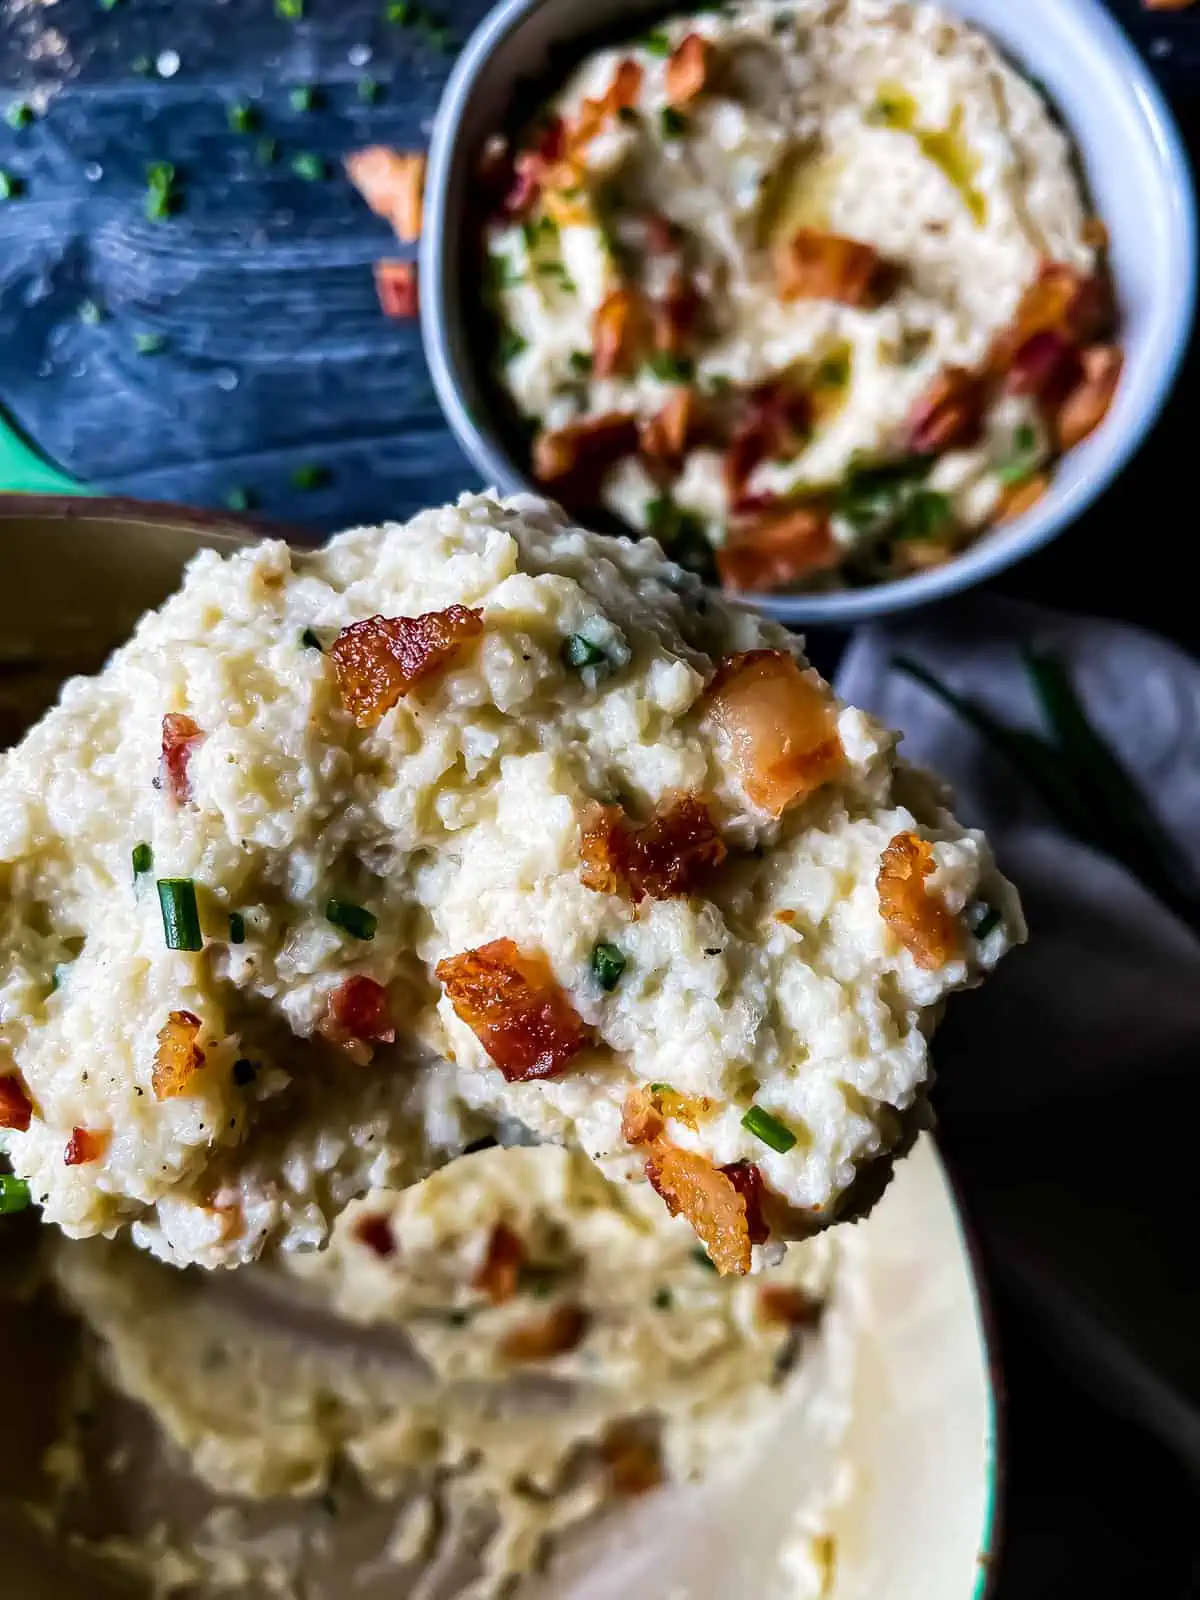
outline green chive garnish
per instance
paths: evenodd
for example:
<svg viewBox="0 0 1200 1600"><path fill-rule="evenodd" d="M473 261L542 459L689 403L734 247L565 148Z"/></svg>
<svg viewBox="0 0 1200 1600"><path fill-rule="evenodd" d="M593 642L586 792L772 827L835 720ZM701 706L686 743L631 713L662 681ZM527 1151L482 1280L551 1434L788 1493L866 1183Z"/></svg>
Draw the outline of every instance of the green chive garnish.
<svg viewBox="0 0 1200 1600"><path fill-rule="evenodd" d="M506 328L501 331L498 347L500 361L504 364L510 363L526 349L527 343L525 339L514 330Z"/></svg>
<svg viewBox="0 0 1200 1600"><path fill-rule="evenodd" d="M569 364L573 372L581 376L587 376L591 374L593 367L593 358L589 352L574 351L569 358Z"/></svg>
<svg viewBox="0 0 1200 1600"><path fill-rule="evenodd" d="M1002 914L1000 910L984 901L979 901L969 908L966 919L968 927L976 939L982 941L999 925L1002 919Z"/></svg>
<svg viewBox="0 0 1200 1600"><path fill-rule="evenodd" d="M670 56L673 48L669 35L661 29L656 29L650 31L637 42L650 53L663 58Z"/></svg>
<svg viewBox="0 0 1200 1600"><path fill-rule="evenodd" d="M174 878L158 880L157 886L167 948L184 951L197 951L203 948L194 882L190 879Z"/></svg>
<svg viewBox="0 0 1200 1600"><path fill-rule="evenodd" d="M88 299L81 301L77 309L78 320L85 325L92 326L98 325L102 319L101 309L95 301Z"/></svg>
<svg viewBox="0 0 1200 1600"><path fill-rule="evenodd" d="M413 9L410 0L389 0L386 9L386 21L400 25L405 25L410 21Z"/></svg>
<svg viewBox="0 0 1200 1600"><path fill-rule="evenodd" d="M327 168L323 158L311 152L302 152L293 157L291 164L291 169L297 176L306 181L320 181L325 177Z"/></svg>
<svg viewBox="0 0 1200 1600"><path fill-rule="evenodd" d="M658 1096L673 1092L671 1085L665 1082L656 1081L650 1083L648 1087L651 1094Z"/></svg>
<svg viewBox="0 0 1200 1600"><path fill-rule="evenodd" d="M660 124L664 138L672 139L681 137L686 131L688 126L688 120L686 116L675 108L667 106L660 112Z"/></svg>
<svg viewBox="0 0 1200 1600"><path fill-rule="evenodd" d="M242 945L245 941L245 920L243 914L235 911L229 915L229 942L234 945Z"/></svg>
<svg viewBox="0 0 1200 1600"><path fill-rule="evenodd" d="M166 162L154 162L146 168L147 188L145 200L145 214L149 220L163 220L169 216L177 201L175 186L176 171L173 164Z"/></svg>
<svg viewBox="0 0 1200 1600"><path fill-rule="evenodd" d="M378 99L381 92L379 82L369 77L365 77L358 82L357 89L358 99L367 104L374 104Z"/></svg>
<svg viewBox="0 0 1200 1600"><path fill-rule="evenodd" d="M355 904L332 898L325 905L325 917L332 924L357 939L369 940L374 937L377 926L377 917L365 908Z"/></svg>
<svg viewBox="0 0 1200 1600"><path fill-rule="evenodd" d="M637 127L640 123L640 118L636 109L629 106L623 106L618 109L618 120L625 125Z"/></svg>
<svg viewBox="0 0 1200 1600"><path fill-rule="evenodd" d="M673 1296L669 1287L664 1286L657 1289L652 1297L652 1303L655 1309L662 1311L671 1309L673 1302Z"/></svg>
<svg viewBox="0 0 1200 1600"><path fill-rule="evenodd" d="M278 150L278 142L275 138L265 137L258 141L255 148L255 160L262 165L271 165L276 161Z"/></svg>
<svg viewBox="0 0 1200 1600"><path fill-rule="evenodd" d="M307 112L312 110L317 102L314 90L308 86L300 86L292 90L289 95L289 102L292 109L299 112Z"/></svg>
<svg viewBox="0 0 1200 1600"><path fill-rule="evenodd" d="M300 20L304 14L304 0L275 0L275 9L276 15L286 20Z"/></svg>
<svg viewBox="0 0 1200 1600"><path fill-rule="evenodd" d="M225 497L225 503L228 509L238 512L243 512L249 509L253 503L253 497L250 491L241 487L234 487L228 491Z"/></svg>
<svg viewBox="0 0 1200 1600"><path fill-rule="evenodd" d="M914 490L901 507L893 534L898 539L935 539L952 531L954 524L952 504L946 494L924 488Z"/></svg>
<svg viewBox="0 0 1200 1600"><path fill-rule="evenodd" d="M138 354L150 356L161 353L166 347L167 341L165 336L159 333L137 333L134 338L135 349Z"/></svg>
<svg viewBox="0 0 1200 1600"><path fill-rule="evenodd" d="M1006 486L1013 486L1024 482L1036 470L1039 455L1037 432L1031 424L1023 424L1014 431L1011 455L997 466L996 475L1000 482Z"/></svg>
<svg viewBox="0 0 1200 1600"><path fill-rule="evenodd" d="M774 1116L756 1105L748 1110L742 1119L742 1126L772 1149L779 1153L787 1153L798 1143L795 1134Z"/></svg>
<svg viewBox="0 0 1200 1600"><path fill-rule="evenodd" d="M33 120L33 112L30 106L24 102L17 101L10 104L5 111L5 119L11 127L18 130L29 126Z"/></svg>
<svg viewBox="0 0 1200 1600"><path fill-rule="evenodd" d="M601 665L607 662L607 657L604 651L581 634L573 634L563 643L561 655L565 664L574 669Z"/></svg>
<svg viewBox="0 0 1200 1600"><path fill-rule="evenodd" d="M691 1251L691 1256L694 1262L711 1272L716 1273L718 1270L706 1251L701 1247L697 1247Z"/></svg>
<svg viewBox="0 0 1200 1600"><path fill-rule="evenodd" d="M252 131L257 126L258 118L256 109L247 102L237 102L228 107L227 118L230 129L237 133L246 133Z"/></svg>
<svg viewBox="0 0 1200 1600"><path fill-rule="evenodd" d="M258 1070L254 1062L246 1058L240 1058L234 1061L232 1073L234 1083L241 1088L247 1086L255 1080Z"/></svg>
<svg viewBox="0 0 1200 1600"><path fill-rule="evenodd" d="M28 1208L31 1203L31 1196L28 1184L25 1180L9 1174L0 1174L0 1214L15 1214Z"/></svg>
<svg viewBox="0 0 1200 1600"><path fill-rule="evenodd" d="M694 373L694 363L687 358L665 352L657 352L648 359L647 366L654 375L666 381L681 382L689 381Z"/></svg>
<svg viewBox="0 0 1200 1600"><path fill-rule="evenodd" d="M611 992L621 977L627 963L627 958L617 946L606 942L599 942L593 949L590 962L592 974L605 992Z"/></svg>
<svg viewBox="0 0 1200 1600"><path fill-rule="evenodd" d="M134 846L131 853L132 866L134 877L148 873L153 869L153 850L149 842L141 841Z"/></svg>
<svg viewBox="0 0 1200 1600"><path fill-rule="evenodd" d="M291 480L294 487L303 490L315 490L327 484L330 476L328 470L319 464L308 463L300 466L292 472Z"/></svg>
<svg viewBox="0 0 1200 1600"><path fill-rule="evenodd" d="M320 638L312 628L306 627L302 632L300 638L301 645L305 648L314 649L320 652L323 648Z"/></svg>

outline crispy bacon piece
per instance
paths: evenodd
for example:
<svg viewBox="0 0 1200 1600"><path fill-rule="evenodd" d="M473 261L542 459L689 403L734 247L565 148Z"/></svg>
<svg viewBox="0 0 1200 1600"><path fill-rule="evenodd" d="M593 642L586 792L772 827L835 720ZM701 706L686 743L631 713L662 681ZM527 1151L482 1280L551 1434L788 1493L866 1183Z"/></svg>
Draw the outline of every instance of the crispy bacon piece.
<svg viewBox="0 0 1200 1600"><path fill-rule="evenodd" d="M707 83L713 51L712 42L699 33L689 33L668 59L665 77L666 94L669 104L676 107L686 105L699 95Z"/></svg>
<svg viewBox="0 0 1200 1600"><path fill-rule="evenodd" d="M755 650L722 660L707 692L709 715L729 740L733 765L751 802L776 817L838 776L844 767L844 754L837 731L835 705L815 674L805 674L789 651Z"/></svg>
<svg viewBox="0 0 1200 1600"><path fill-rule="evenodd" d="M356 1219L352 1231L356 1240L380 1259L388 1259L395 1255L397 1247L389 1216L381 1213L366 1213Z"/></svg>
<svg viewBox="0 0 1200 1600"><path fill-rule="evenodd" d="M502 938L437 963L436 975L458 1016L473 1031L508 1083L556 1076L577 1053L593 1041L592 1031L579 1017L543 955L522 952L512 940Z"/></svg>
<svg viewBox="0 0 1200 1600"><path fill-rule="evenodd" d="M567 129L567 140L571 149L579 149L599 133L610 120L622 110L634 107L641 89L644 74L641 65L631 58L626 58L619 63L606 93L601 99L588 98L584 100L576 123Z"/></svg>
<svg viewBox="0 0 1200 1600"><path fill-rule="evenodd" d="M168 713L162 719L161 760L162 777L168 793L175 803L184 805L190 798L189 765L195 746L204 739L204 732L191 717L180 713Z"/></svg>
<svg viewBox="0 0 1200 1600"><path fill-rule="evenodd" d="M622 1112L622 1136L630 1146L651 1145L664 1133L666 1119L674 1118L696 1132L700 1122L712 1112L714 1103L708 1096L687 1096L665 1084L636 1087L627 1093Z"/></svg>
<svg viewBox="0 0 1200 1600"><path fill-rule="evenodd" d="M1092 345L1081 352L1082 374L1080 380L1063 401L1056 418L1056 432L1060 450L1069 450L1091 434L1103 420L1111 405L1122 372L1123 356L1119 347L1109 345Z"/></svg>
<svg viewBox="0 0 1200 1600"><path fill-rule="evenodd" d="M1044 473L1038 473L1004 490L994 518L999 523L1007 523L1022 515L1041 499L1050 487L1050 477Z"/></svg>
<svg viewBox="0 0 1200 1600"><path fill-rule="evenodd" d="M642 455L671 466L678 467L689 445L698 431L700 416L699 400L694 391L679 387L655 416L642 423L639 429L639 447Z"/></svg>
<svg viewBox="0 0 1200 1600"><path fill-rule="evenodd" d="M419 312L418 270L415 262L388 259L376 262L373 269L378 300L385 315L391 319L406 320L415 318Z"/></svg>
<svg viewBox="0 0 1200 1600"><path fill-rule="evenodd" d="M765 1283L758 1289L757 1306L759 1319L766 1324L800 1328L813 1327L819 1322L823 1308L820 1301L814 1299L797 1286L779 1283Z"/></svg>
<svg viewBox="0 0 1200 1600"><path fill-rule="evenodd" d="M548 176L562 160L566 149L566 125L560 117L554 116L542 125L536 145L531 149L519 152L512 165L513 181L503 203L504 213L515 218L527 214L540 192Z"/></svg>
<svg viewBox="0 0 1200 1600"><path fill-rule="evenodd" d="M426 158L423 151L400 151L384 146L372 146L352 153L345 158L344 164L347 175L372 211L389 222L400 239L408 244L417 241L421 235Z"/></svg>
<svg viewBox="0 0 1200 1600"><path fill-rule="evenodd" d="M370 1044L395 1042L396 1030L390 1014L386 987L364 974L354 974L344 980L329 996L327 1015L319 1026L323 1035L335 1042L344 1040Z"/></svg>
<svg viewBox="0 0 1200 1600"><path fill-rule="evenodd" d="M550 432L542 431L534 440L532 459L533 474L540 483L568 489L573 499L589 500L594 498L604 474L620 459L637 450L638 426L635 416L623 413L607 413L601 416L582 419Z"/></svg>
<svg viewBox="0 0 1200 1600"><path fill-rule="evenodd" d="M79 1127L74 1127L64 1153L64 1165L69 1166L84 1165L101 1159L106 1152L111 1141L111 1134L107 1131L94 1131Z"/></svg>
<svg viewBox="0 0 1200 1600"><path fill-rule="evenodd" d="M881 914L902 945L912 954L917 965L925 970L936 970L957 955L961 947L961 928L939 897L927 893L925 881L935 869L932 845L915 833L906 830L894 837L882 853L876 883Z"/></svg>
<svg viewBox="0 0 1200 1600"><path fill-rule="evenodd" d="M646 307L639 293L628 287L618 287L607 294L595 312L592 325L593 369L595 376L602 378L631 373L640 362L646 345L648 330Z"/></svg>
<svg viewBox="0 0 1200 1600"><path fill-rule="evenodd" d="M599 1454L606 1467L610 1487L614 1493L626 1496L638 1496L659 1487L665 1480L660 1450L655 1439L643 1428L623 1421L615 1424L607 1431L599 1445Z"/></svg>
<svg viewBox="0 0 1200 1600"><path fill-rule="evenodd" d="M444 669L463 646L483 632L482 610L453 605L443 610L410 617L385 618L379 614L345 628L337 637L330 652L344 706L362 729L372 726L405 695Z"/></svg>
<svg viewBox="0 0 1200 1600"><path fill-rule="evenodd" d="M1009 393L1034 396L1049 401L1061 396L1075 383L1080 371L1079 348L1059 332L1047 329L1032 334L1015 352L1005 380L1005 388Z"/></svg>
<svg viewBox="0 0 1200 1600"><path fill-rule="evenodd" d="M836 566L840 554L832 533L830 513L824 504L787 505L731 527L725 544L716 551L716 562L724 588L735 591L759 592L788 587L816 573Z"/></svg>
<svg viewBox="0 0 1200 1600"><path fill-rule="evenodd" d="M744 414L735 428L723 461L723 474L728 501L734 513L747 509L746 483L756 467L767 459L786 459L798 453L807 442L812 420L811 399L806 393L786 383L774 382L758 386L746 396Z"/></svg>
<svg viewBox="0 0 1200 1600"><path fill-rule="evenodd" d="M1100 276L1081 272L1065 263L1046 261L1022 297L1011 325L996 337L989 355L989 366L997 373L1008 374L1031 339L1047 332L1057 335L1066 345L1077 347L1090 342L1100 336L1111 319L1111 298L1105 281Z"/></svg>
<svg viewBox="0 0 1200 1600"><path fill-rule="evenodd" d="M719 1170L733 1183L745 1202L751 1244L765 1243L769 1236L769 1228L764 1215L765 1188L759 1168L752 1163L743 1160L723 1166Z"/></svg>
<svg viewBox="0 0 1200 1600"><path fill-rule="evenodd" d="M196 1042L202 1027L201 1020L190 1011L173 1009L157 1037L157 1049L152 1075L152 1088L157 1099L163 1100L187 1095L192 1077L205 1065L205 1055Z"/></svg>
<svg viewBox="0 0 1200 1600"><path fill-rule="evenodd" d="M606 893L626 892L636 904L645 898L662 899L692 894L723 861L728 853L705 802L690 793L662 803L652 818L642 825L632 821L620 806L598 806L586 820L581 841L582 879L587 887Z"/></svg>
<svg viewBox="0 0 1200 1600"><path fill-rule="evenodd" d="M789 239L776 246L773 256L777 292L781 300L816 299L829 300L854 307L872 307L885 297L887 288L885 263L873 246L843 236L803 226Z"/></svg>
<svg viewBox="0 0 1200 1600"><path fill-rule="evenodd" d="M963 368L948 366L937 375L927 391L917 400L907 420L907 443L910 450L917 455L934 455L951 450L968 448L976 443L980 435L987 393L983 379Z"/></svg>
<svg viewBox="0 0 1200 1600"><path fill-rule="evenodd" d="M512 1299L517 1291L521 1271L526 1259L524 1241L505 1223L501 1221L494 1224L489 1237L484 1258L472 1281L472 1287L484 1294L493 1305L501 1305Z"/></svg>
<svg viewBox="0 0 1200 1600"><path fill-rule="evenodd" d="M683 354L698 319L702 302L694 284L684 271L676 270L670 276L664 296L652 304L651 311L654 349L661 354L678 356Z"/></svg>
<svg viewBox="0 0 1200 1600"><path fill-rule="evenodd" d="M510 1329L499 1342L500 1354L513 1363L527 1363L546 1360L575 1349L585 1336L590 1320L585 1310L577 1304L566 1302L553 1307L543 1316Z"/></svg>
<svg viewBox="0 0 1200 1600"><path fill-rule="evenodd" d="M1151 10L1172 11L1188 9L1194 4L1196 0L1143 0L1144 8Z"/></svg>
<svg viewBox="0 0 1200 1600"><path fill-rule="evenodd" d="M33 1112L33 1104L19 1075L14 1072L0 1077L0 1129L8 1129L23 1132L28 1130Z"/></svg>
<svg viewBox="0 0 1200 1600"><path fill-rule="evenodd" d="M649 255L667 255L675 250L678 240L677 228L669 218L659 213L647 212L643 218L645 249Z"/></svg>
<svg viewBox="0 0 1200 1600"><path fill-rule="evenodd" d="M660 1137L652 1147L645 1165L646 1177L664 1201L671 1215L683 1214L708 1250L709 1255L720 1274L745 1275L750 1269L752 1238L745 1196L731 1175L696 1153L678 1148Z"/></svg>

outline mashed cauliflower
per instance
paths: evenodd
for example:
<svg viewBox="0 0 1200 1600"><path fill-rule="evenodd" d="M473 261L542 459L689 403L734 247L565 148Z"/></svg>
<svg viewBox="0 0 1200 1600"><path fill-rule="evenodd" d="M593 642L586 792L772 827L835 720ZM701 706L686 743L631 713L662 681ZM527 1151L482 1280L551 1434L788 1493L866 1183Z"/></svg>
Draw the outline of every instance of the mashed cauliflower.
<svg viewBox="0 0 1200 1600"><path fill-rule="evenodd" d="M131 1226L135 1242L178 1264L239 1265L275 1244L290 1251L325 1243L331 1220L369 1186L401 1188L431 1172L499 1122L580 1147L611 1176L648 1176L730 1270L745 1271L752 1243L828 1223L860 1173L902 1140L929 1080L928 1035L948 993L976 981L1022 933L1019 909L980 835L960 828L929 783L897 762L894 735L831 696L782 629L709 595L654 547L585 534L540 501L469 497L403 525L351 531L312 555L267 541L226 558L200 553L177 594L144 620L98 676L68 681L57 704L0 763L0 1138L46 1219L76 1238Z"/></svg>

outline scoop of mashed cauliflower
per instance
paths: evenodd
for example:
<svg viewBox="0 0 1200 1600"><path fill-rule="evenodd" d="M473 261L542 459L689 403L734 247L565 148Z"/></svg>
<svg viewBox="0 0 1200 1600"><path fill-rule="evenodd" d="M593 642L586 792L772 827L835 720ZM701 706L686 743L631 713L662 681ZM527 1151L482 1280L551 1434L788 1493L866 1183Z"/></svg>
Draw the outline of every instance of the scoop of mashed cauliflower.
<svg viewBox="0 0 1200 1600"><path fill-rule="evenodd" d="M313 555L265 541L227 558L200 553L181 586L94 678L77 678L0 766L0 1135L44 1217L75 1237L132 1228L135 1241L177 1264L228 1265L325 1242L332 1218L368 1186L400 1188L430 1173L495 1124L516 1120L540 1138L579 1146L612 1176L648 1176L670 1210L686 1215L723 1271L746 1272L756 1246L828 1223L862 1171L904 1140L929 1078L928 1035L947 993L976 981L1022 933L1019 909L980 835L958 827L929 783L897 762L894 735L835 699L782 628L709 595L655 547L586 534L541 501L470 496L405 524L347 532Z"/></svg>

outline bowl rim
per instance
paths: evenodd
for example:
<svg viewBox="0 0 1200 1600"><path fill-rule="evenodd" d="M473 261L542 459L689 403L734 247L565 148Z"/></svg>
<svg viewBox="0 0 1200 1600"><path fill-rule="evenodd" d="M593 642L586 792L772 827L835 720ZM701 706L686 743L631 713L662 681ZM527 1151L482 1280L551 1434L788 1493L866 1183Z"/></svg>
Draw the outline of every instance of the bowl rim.
<svg viewBox="0 0 1200 1600"><path fill-rule="evenodd" d="M1062 11L1074 12L1102 51L1114 59L1171 181L1165 186L1181 248L1175 271L1173 330L1142 409L1051 508L1033 506L1003 539L982 538L940 568L859 588L812 594L739 594L738 598L785 623L846 625L939 601L992 577L1050 543L1104 494L1145 440L1168 400L1189 345L1197 298L1197 200L1191 165L1178 124L1150 69L1121 25L1099 0L1057 0ZM438 401L457 440L486 481L508 494L544 492L510 455L486 415L475 416L465 396L477 389L482 369L477 361L462 362L449 328L456 317L457 267L443 247L451 208L450 191L464 111L498 48L545 0L498 0L469 36L446 83L434 121L427 162L424 219L420 249L420 331L428 368ZM952 13L957 0L938 0Z"/></svg>

